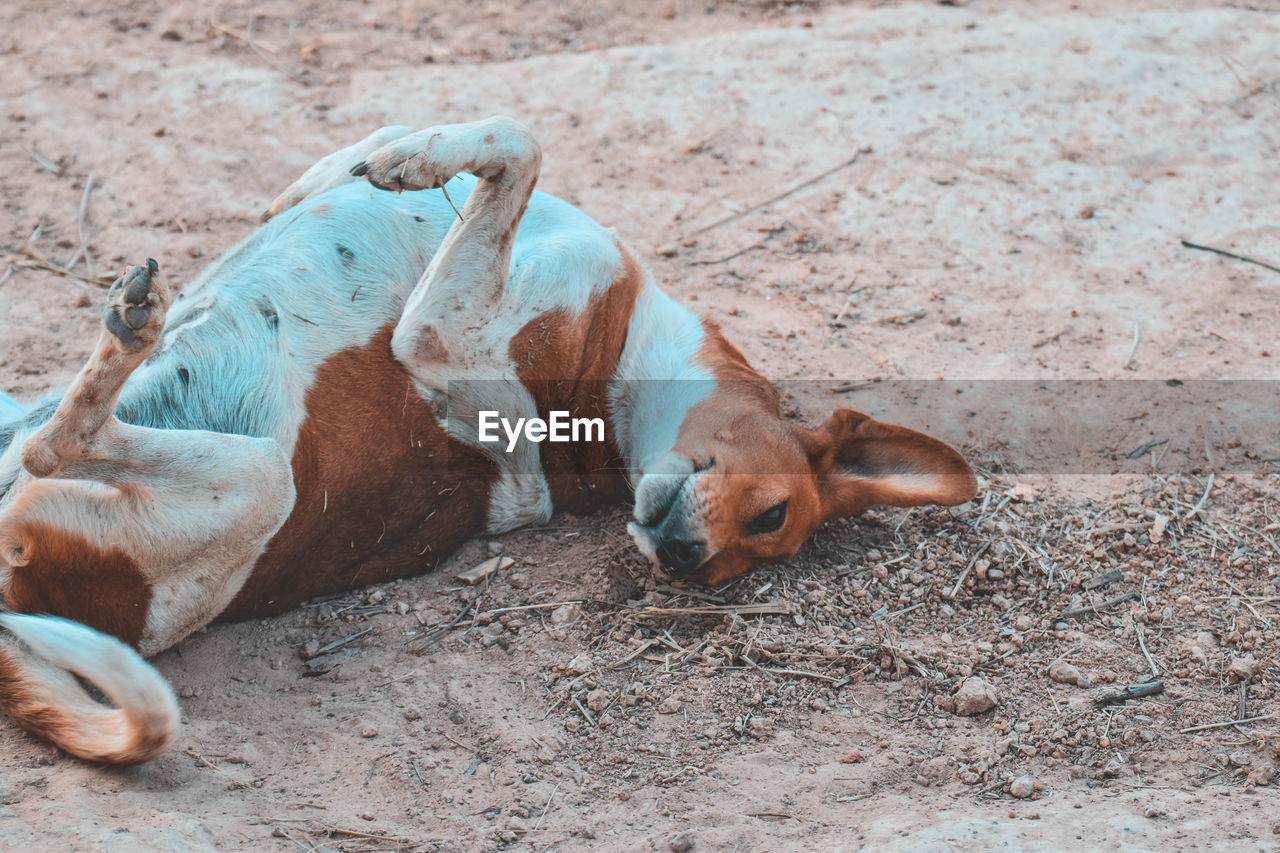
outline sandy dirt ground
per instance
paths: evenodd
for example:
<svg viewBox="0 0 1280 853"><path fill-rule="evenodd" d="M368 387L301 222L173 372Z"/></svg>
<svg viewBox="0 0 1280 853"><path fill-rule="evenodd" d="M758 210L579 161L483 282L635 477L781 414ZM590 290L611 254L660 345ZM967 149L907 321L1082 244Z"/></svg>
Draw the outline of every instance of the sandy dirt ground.
<svg viewBox="0 0 1280 853"><path fill-rule="evenodd" d="M1183 239L1280 265L1280 9L1275 2L787 3L705 0L568 2L140 3L118 6L8 0L0 27L0 390L27 401L66 384L95 340L101 278L152 255L181 283L254 228L265 203L314 160L386 123L427 126L506 112L531 125L546 150L541 186L617 229L673 295L715 319L763 372L788 384L787 407L812 422L842 404L875 411L873 398L834 385L876 379L1280 379L1280 272L1181 245ZM1246 436L1150 462L1144 474L1019 472L997 438L1018 412L977 413L987 427L959 440L984 476L979 499L955 510L878 511L827 526L795 559L714 591L656 586L625 539L625 507L470 544L432 575L314 602L280 618L211 627L156 660L180 694L185 725L172 752L139 769L89 767L0 722L0 849L319 850L1280 849L1279 454L1280 435L1265 406ZM500 550L517 561L484 587L461 586L453 576ZM1164 693L1107 705L1107 696L1156 672ZM1134 404L1133 447L1162 433ZM1205 421L1230 431L1239 412L1214 408Z"/></svg>

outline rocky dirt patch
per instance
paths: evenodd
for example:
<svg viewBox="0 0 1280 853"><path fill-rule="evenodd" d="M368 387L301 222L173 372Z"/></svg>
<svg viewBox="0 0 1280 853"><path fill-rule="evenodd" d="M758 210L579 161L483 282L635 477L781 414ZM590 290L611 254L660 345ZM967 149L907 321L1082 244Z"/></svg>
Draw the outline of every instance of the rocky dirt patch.
<svg viewBox="0 0 1280 853"><path fill-rule="evenodd" d="M137 4L52 15L46 5L10 2L0 40L0 260L0 389L26 400L63 385L84 360L98 323L99 277L154 255L180 284L253 228L262 206L316 158L381 124L450 122L506 111L530 123L547 150L541 185L618 229L673 294L709 315L771 377L825 382L789 388L788 411L812 423L839 405L863 406L869 379L1276 379L1277 275L1264 267L1182 246L1182 239L1277 263L1277 10L1210 2L757 3L496 3L413 6L376 0L362 4ZM1144 476L1050 476L1009 465L998 440L959 437L985 479L977 501L954 510L879 510L825 527L795 559L713 591L655 585L625 537L625 508L470 544L433 575L314 602L280 618L209 628L157 660L180 694L185 722L177 750L142 769L86 767L0 724L0 838L17 847L262 850L1021 848L1275 848L1280 521L1276 463L1228 452L1171 454ZM473 585L454 577L501 553L516 560ZM1214 408L1205 419L1228 430L1241 413ZM1265 430L1241 438L1274 447Z"/></svg>

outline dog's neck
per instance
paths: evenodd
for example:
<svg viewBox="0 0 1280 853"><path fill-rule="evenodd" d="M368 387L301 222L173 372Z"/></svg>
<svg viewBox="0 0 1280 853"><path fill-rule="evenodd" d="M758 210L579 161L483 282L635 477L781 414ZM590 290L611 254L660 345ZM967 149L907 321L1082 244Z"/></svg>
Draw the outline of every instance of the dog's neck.
<svg viewBox="0 0 1280 853"><path fill-rule="evenodd" d="M726 340L715 323L700 318L648 280L636 299L628 330L628 336L610 390L610 412L614 433L633 486L681 441L699 439L689 433L703 428L702 420L689 417L695 409L714 405L722 423L731 423L736 417L748 415L778 418L778 397L771 384L750 367L745 358Z"/></svg>

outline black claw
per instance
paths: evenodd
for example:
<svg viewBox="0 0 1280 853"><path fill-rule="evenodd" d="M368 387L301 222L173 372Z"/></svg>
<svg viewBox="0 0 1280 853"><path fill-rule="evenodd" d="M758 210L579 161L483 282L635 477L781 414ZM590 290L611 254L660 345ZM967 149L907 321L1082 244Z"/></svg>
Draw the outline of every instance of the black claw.
<svg viewBox="0 0 1280 853"><path fill-rule="evenodd" d="M351 168L350 173L354 176L364 176L369 170L369 166L367 162L363 161Z"/></svg>
<svg viewBox="0 0 1280 853"><path fill-rule="evenodd" d="M158 272L158 263L153 258L148 258L146 262L147 269L152 276L156 275Z"/></svg>

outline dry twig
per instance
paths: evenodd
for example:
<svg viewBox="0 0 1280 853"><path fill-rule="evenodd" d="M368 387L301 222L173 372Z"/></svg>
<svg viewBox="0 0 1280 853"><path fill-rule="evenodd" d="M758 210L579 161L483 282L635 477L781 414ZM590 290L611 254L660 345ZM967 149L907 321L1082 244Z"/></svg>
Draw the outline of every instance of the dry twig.
<svg viewBox="0 0 1280 853"><path fill-rule="evenodd" d="M1129 685L1117 691L1105 692L1093 699L1095 705L1102 706L1119 703L1132 699L1149 697L1163 693L1165 688L1163 682L1157 679L1143 684L1135 685Z"/></svg>
<svg viewBox="0 0 1280 853"><path fill-rule="evenodd" d="M1265 721L1274 718L1275 714L1264 715L1247 718L1195 726L1179 730L1179 733L1184 734L1239 725L1249 723Z"/></svg>
<svg viewBox="0 0 1280 853"><path fill-rule="evenodd" d="M730 215L692 232L689 236L696 236L710 231L760 210L764 209L856 163L863 154L870 153L871 148L867 147L860 150L851 158L766 200Z"/></svg>
<svg viewBox="0 0 1280 853"><path fill-rule="evenodd" d="M1254 264L1275 272L1280 272L1280 267L1252 258L1221 249L1193 243L1182 238L1181 245L1188 248L1210 252L1245 262Z"/></svg>

